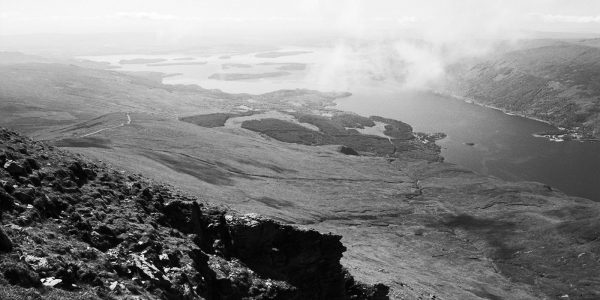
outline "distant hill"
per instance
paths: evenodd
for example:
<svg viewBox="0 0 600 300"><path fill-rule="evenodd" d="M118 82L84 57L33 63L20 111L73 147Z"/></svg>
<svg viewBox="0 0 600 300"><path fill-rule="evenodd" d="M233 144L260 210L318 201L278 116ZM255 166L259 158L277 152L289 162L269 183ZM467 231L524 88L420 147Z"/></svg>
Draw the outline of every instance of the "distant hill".
<svg viewBox="0 0 600 300"><path fill-rule="evenodd" d="M30 55L19 52L12 52L0 51L0 64L8 64L27 63L31 63L50 62L50 60L46 58L34 55Z"/></svg>
<svg viewBox="0 0 600 300"><path fill-rule="evenodd" d="M49 58L36 55L26 54L21 52L11 51L0 51L0 65L28 64L33 63L54 63L69 64L78 66L82 67L98 69L110 69L121 68L118 66L114 66L107 62L98 62L87 60L82 59L62 58Z"/></svg>
<svg viewBox="0 0 600 300"><path fill-rule="evenodd" d="M470 98L477 102L548 121L561 127L574 128L580 127L578 131L590 136L600 137L600 48L584 45L593 42L569 41L547 41L533 42L526 42L520 49L505 52L483 59L464 61L451 67L449 80L446 89L455 95Z"/></svg>

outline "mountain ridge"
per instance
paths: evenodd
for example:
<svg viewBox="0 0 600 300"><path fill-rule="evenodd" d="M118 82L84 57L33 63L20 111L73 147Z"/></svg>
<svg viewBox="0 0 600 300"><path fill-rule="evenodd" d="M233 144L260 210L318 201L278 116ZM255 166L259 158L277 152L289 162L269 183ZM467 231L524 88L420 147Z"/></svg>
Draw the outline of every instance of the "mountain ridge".
<svg viewBox="0 0 600 300"><path fill-rule="evenodd" d="M562 130L562 134L577 138L600 138L600 87L597 83L600 76L600 49L575 42L541 42L539 46L531 45L491 55L486 57L459 62L449 68L449 78L443 90L450 94L466 98L478 103L495 107L511 112L543 120L568 130Z"/></svg>

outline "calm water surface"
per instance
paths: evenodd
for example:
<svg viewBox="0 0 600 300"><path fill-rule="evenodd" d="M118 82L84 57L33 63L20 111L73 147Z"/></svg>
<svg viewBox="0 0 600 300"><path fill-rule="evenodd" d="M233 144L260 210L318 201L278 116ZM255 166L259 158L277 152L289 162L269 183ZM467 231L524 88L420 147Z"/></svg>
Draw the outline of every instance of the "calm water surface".
<svg viewBox="0 0 600 300"><path fill-rule="evenodd" d="M553 127L544 123L516 116L507 115L500 111L471 104L455 99L425 92L386 92L363 89L356 92L350 98L338 100L338 108L368 115L379 115L404 121L412 125L416 131L433 132L441 131L447 134L447 138L437 142L442 148L442 154L446 161L458 164L480 173L495 176L510 181L539 181L561 190L566 193L600 201L600 142L553 142L543 138L535 138L532 134L553 129ZM475 143L471 147L465 143Z"/></svg>
<svg viewBox="0 0 600 300"><path fill-rule="evenodd" d="M539 181L570 194L600 201L600 143L586 142L554 142L541 138L536 138L531 134L553 129L550 125L516 116L508 115L496 110L467 103L460 100L424 92L409 92L399 89L392 84L360 78L343 88L353 93L351 97L337 100L338 108L364 115L378 115L401 120L412 125L416 131L429 132L444 132L449 136L438 142L446 161L460 165L480 173L514 181ZM205 88L215 88L234 93L264 93L280 89L307 88L322 90L330 90L328 83L322 80L343 78L350 72L334 72L337 68L330 68L328 62L335 61L335 49L305 49L313 53L275 58L259 58L253 53L235 55L228 59L222 59L220 53L209 56L196 56L194 61L206 61L207 65L173 66L119 65L120 59L143 58L165 58L175 63L177 57L188 57L188 54L150 55L122 55L91 57L85 58L100 61L107 61L129 71L155 71L167 73L180 73L180 75L165 78L163 82L174 84L197 84ZM276 71L276 66L259 65L263 62L284 62L307 63L307 70L291 71L290 75L282 77L237 81L224 81L209 79L210 74L219 72L242 73L259 73ZM236 63L251 64L250 68L223 68L225 63ZM465 143L475 143L471 147ZM353 72L360 73L361 69Z"/></svg>

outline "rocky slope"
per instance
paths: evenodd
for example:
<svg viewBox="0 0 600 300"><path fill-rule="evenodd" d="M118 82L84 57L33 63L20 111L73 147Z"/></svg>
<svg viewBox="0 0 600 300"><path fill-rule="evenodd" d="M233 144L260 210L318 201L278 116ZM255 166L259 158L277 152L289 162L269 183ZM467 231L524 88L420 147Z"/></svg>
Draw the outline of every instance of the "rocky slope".
<svg viewBox="0 0 600 300"><path fill-rule="evenodd" d="M478 103L489 105L515 113L548 121L555 125L573 130L572 133L582 134L584 138L600 137L600 87L598 83L600 78L600 49L572 41L568 42L530 41L520 45L516 50L500 52L489 57L466 61L453 66L450 71L451 77L445 90L452 94L468 98Z"/></svg>
<svg viewBox="0 0 600 300"><path fill-rule="evenodd" d="M153 183L139 176L116 170L107 165L93 163L81 157L29 139L0 128L0 217L0 299L42 298L47 299L170 299L387 299L387 287L382 285L369 286L355 282L339 263L345 249L338 236L290 227L253 215L238 215L220 208L205 206L194 199L181 195L168 186Z"/></svg>

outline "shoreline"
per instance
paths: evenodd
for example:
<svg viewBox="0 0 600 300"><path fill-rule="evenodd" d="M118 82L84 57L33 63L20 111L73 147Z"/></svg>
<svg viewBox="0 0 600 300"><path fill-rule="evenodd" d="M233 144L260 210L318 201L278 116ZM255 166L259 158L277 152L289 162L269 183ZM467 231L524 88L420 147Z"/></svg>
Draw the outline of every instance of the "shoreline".
<svg viewBox="0 0 600 300"><path fill-rule="evenodd" d="M587 142L599 142L600 138L597 138L584 135L584 133L576 128L563 128L549 121L538 118L506 109L483 103L475 99L444 92L437 90L429 90L428 92L439 96L448 97L462 101L469 104L474 104L483 107L499 111L510 116L515 116L543 123L554 127L557 131L547 132L543 132L533 133L532 136L538 138L544 138L550 141L557 142L566 142L570 141ZM337 109L336 100L350 96L353 93L347 92L323 92L318 90L308 89L309 90L325 93L333 93L337 94L327 107ZM157 73L161 78L161 83L167 85L178 85L163 82L165 78L182 75L182 73L167 73L159 71L150 71L153 73ZM143 73L146 71L132 71L114 70L116 71L138 73ZM194 83L190 85L193 85L204 89L200 84ZM265 93L256 94L256 95L272 93L270 91ZM273 92L282 91L280 90L271 91ZM232 93L236 95L241 93ZM219 89L216 90L224 92Z"/></svg>
<svg viewBox="0 0 600 300"><path fill-rule="evenodd" d="M499 111L507 115L519 117L543 123L556 128L557 132L547 133L549 132L541 132L532 134L532 136L539 138L545 138L554 142L566 142L570 141L585 142L599 142L600 138L590 137L585 137L584 133L576 128L565 128L557 125L549 121L541 119L521 113L483 103L475 99L443 92L432 90L431 93L441 96L448 97L462 101L466 103L473 104L483 107Z"/></svg>

